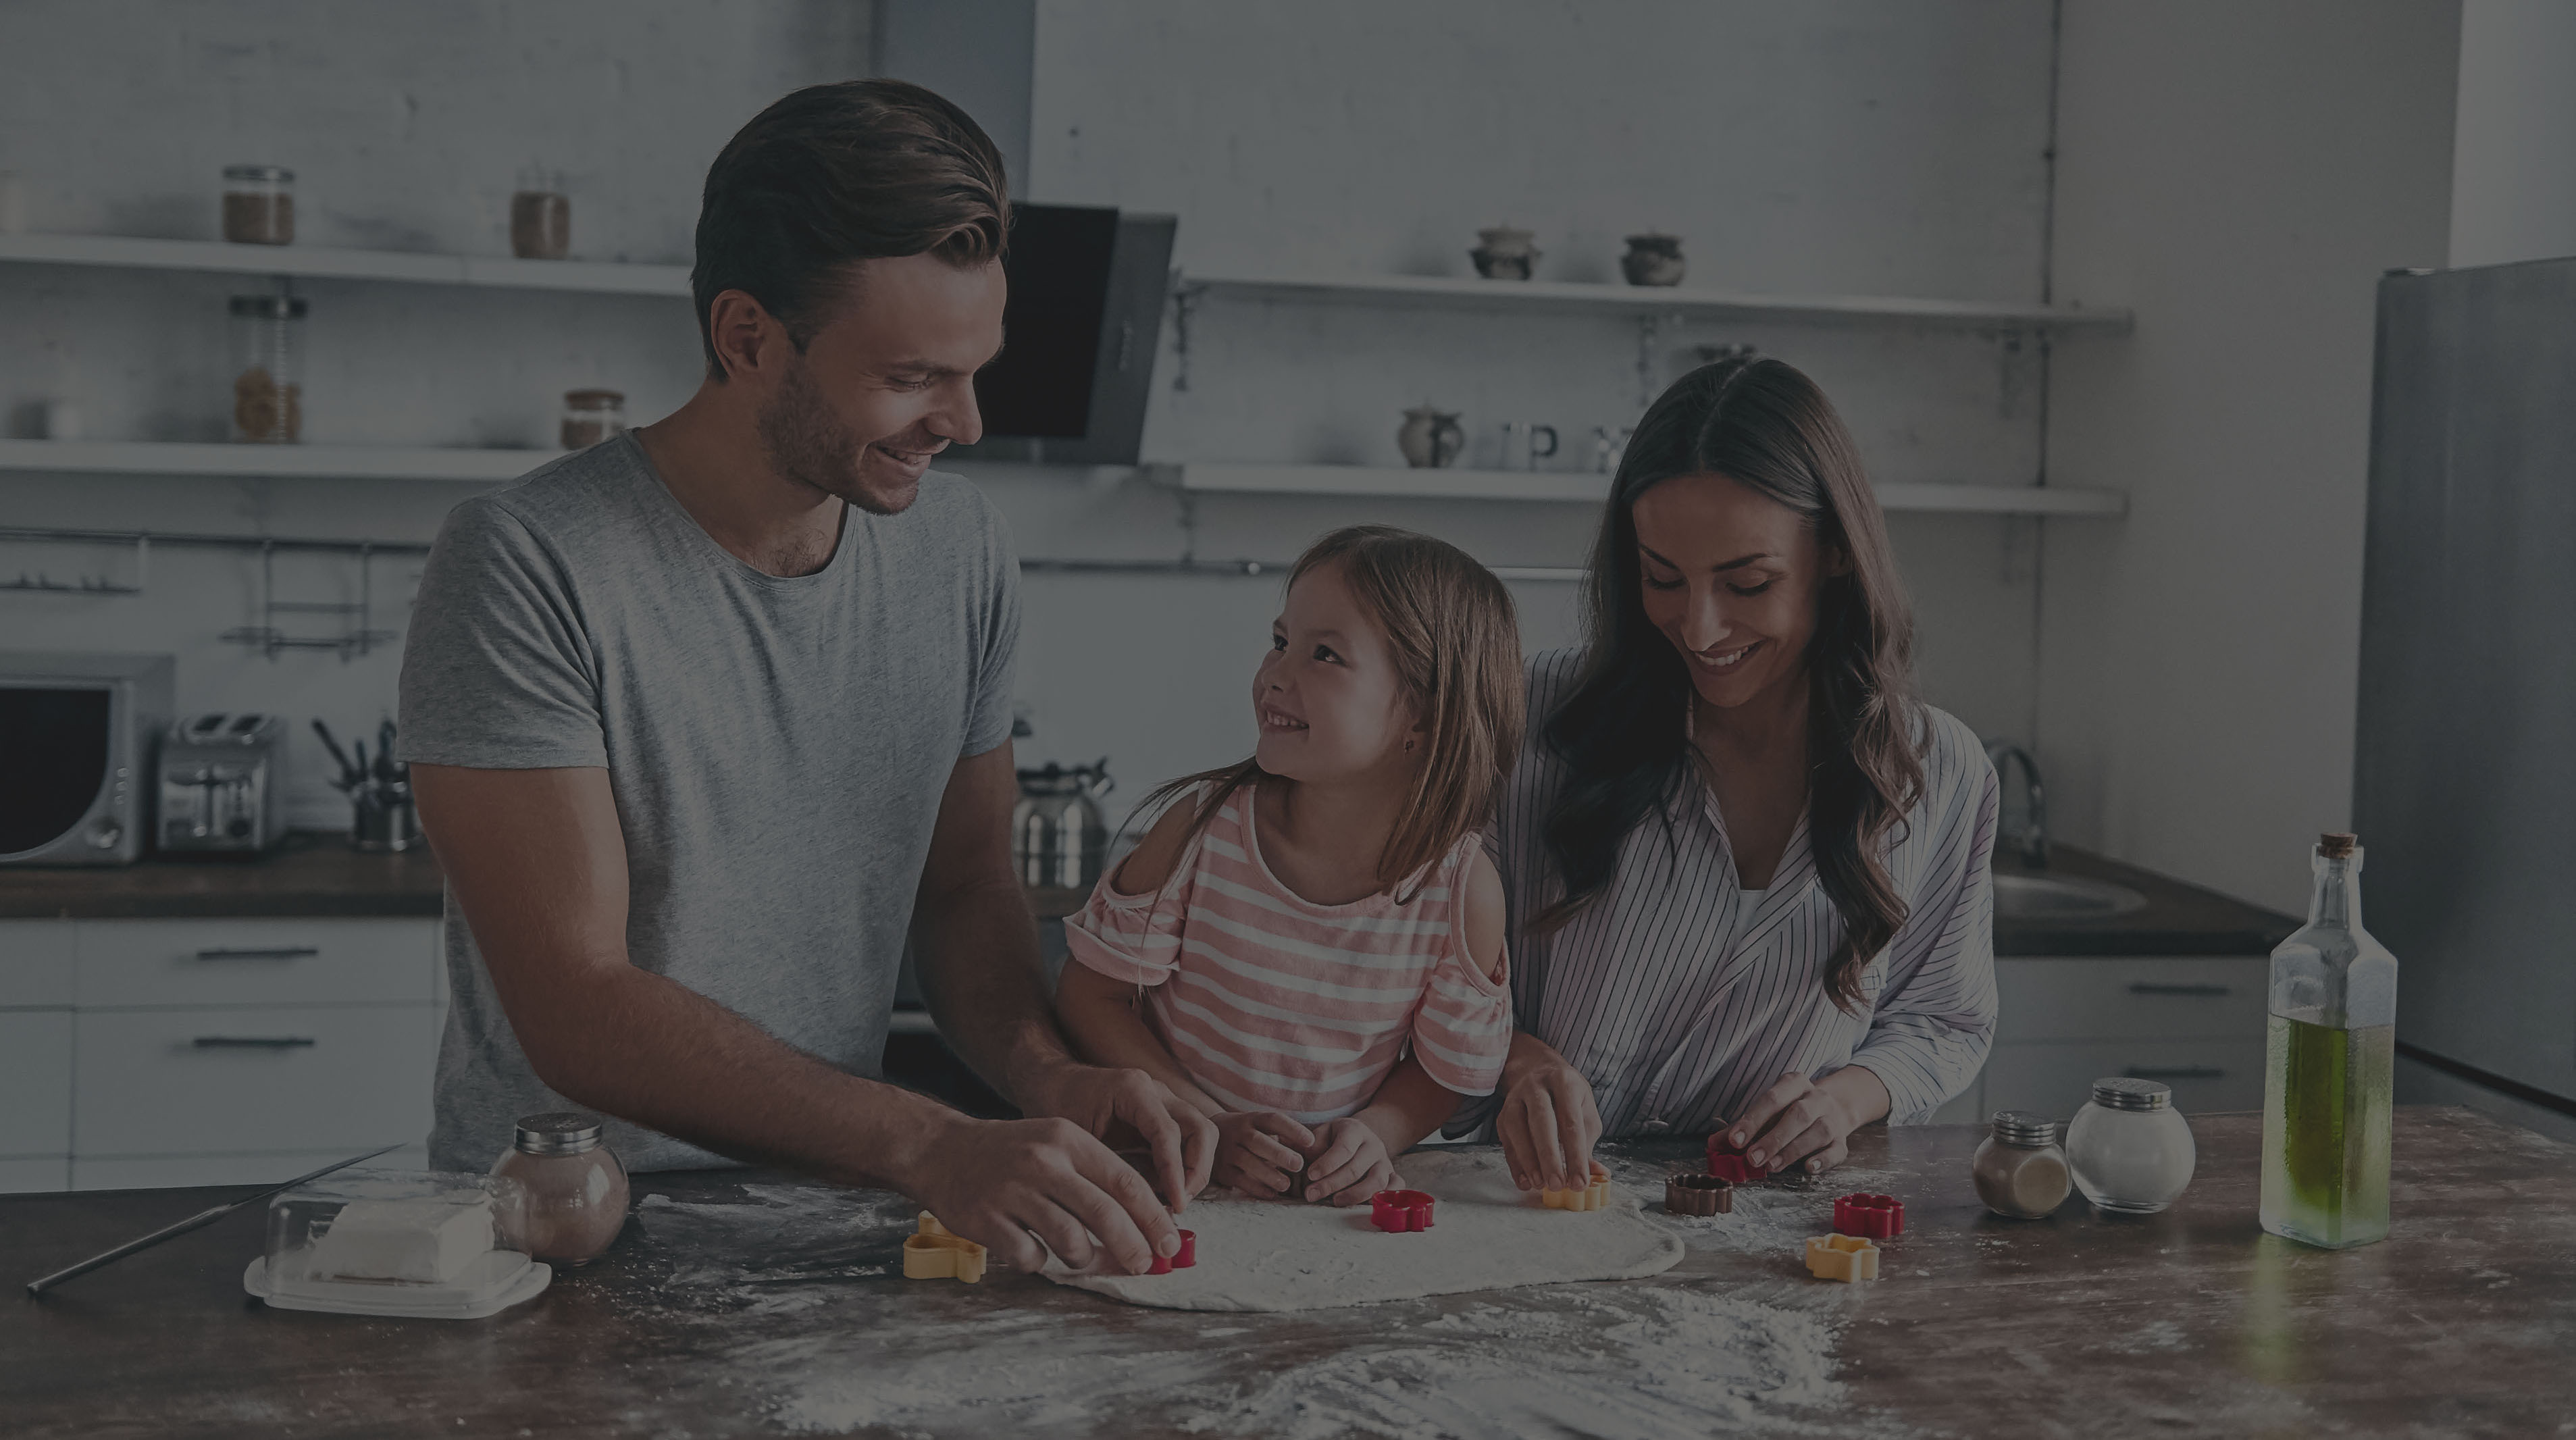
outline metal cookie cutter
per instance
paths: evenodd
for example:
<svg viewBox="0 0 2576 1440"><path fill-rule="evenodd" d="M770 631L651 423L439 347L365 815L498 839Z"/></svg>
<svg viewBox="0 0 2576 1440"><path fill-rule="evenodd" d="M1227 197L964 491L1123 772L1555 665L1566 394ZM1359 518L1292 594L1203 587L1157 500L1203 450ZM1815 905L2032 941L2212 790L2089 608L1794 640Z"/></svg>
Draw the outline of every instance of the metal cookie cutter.
<svg viewBox="0 0 2576 1440"><path fill-rule="evenodd" d="M1381 1230L1396 1233L1426 1230L1433 1227L1434 1197L1426 1192L1415 1190L1384 1190L1372 1196L1372 1223Z"/></svg>
<svg viewBox="0 0 2576 1440"><path fill-rule="evenodd" d="M1714 1175L1676 1173L1668 1177L1665 1207L1668 1213L1704 1216L1733 1212L1734 1184Z"/></svg>
<svg viewBox="0 0 2576 1440"><path fill-rule="evenodd" d="M1891 1238L1903 1234L1904 1208L1901 1201L1888 1194L1855 1193L1838 1197L1834 1202L1833 1230L1842 1235L1881 1239Z"/></svg>
<svg viewBox="0 0 2576 1440"><path fill-rule="evenodd" d="M926 1210L918 1216L917 1233L903 1241L904 1274L911 1279L951 1278L967 1283L978 1283L985 1273L987 1254L985 1246L950 1233Z"/></svg>
<svg viewBox="0 0 2576 1440"><path fill-rule="evenodd" d="M1548 1208L1575 1211L1595 1211L1607 1208L1609 1201L1609 1175L1604 1167L1595 1161L1591 1166L1589 1183L1582 1189L1556 1190L1546 1189L1541 1192L1542 1203Z"/></svg>
<svg viewBox="0 0 2576 1440"><path fill-rule="evenodd" d="M1867 1239L1837 1234L1810 1238L1806 1243L1806 1266L1816 1278L1850 1282L1879 1279L1879 1248Z"/></svg>
<svg viewBox="0 0 2576 1440"><path fill-rule="evenodd" d="M1195 1232L1187 1229L1178 1230L1180 1246L1173 1256L1167 1258L1158 1255L1153 1258L1147 1273L1157 1275L1170 1273L1174 1269L1190 1268L1195 1265Z"/></svg>

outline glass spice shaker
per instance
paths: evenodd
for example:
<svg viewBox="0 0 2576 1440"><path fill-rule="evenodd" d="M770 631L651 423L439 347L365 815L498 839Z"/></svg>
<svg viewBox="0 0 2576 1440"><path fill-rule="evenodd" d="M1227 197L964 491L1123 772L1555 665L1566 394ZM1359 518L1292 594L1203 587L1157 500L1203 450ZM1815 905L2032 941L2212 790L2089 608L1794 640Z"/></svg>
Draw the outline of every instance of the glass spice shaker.
<svg viewBox="0 0 2576 1440"><path fill-rule="evenodd" d="M602 1142L602 1118L583 1112L551 1112L521 1118L516 1124L514 1144L497 1158L489 1173L518 1180L526 1188L528 1199L524 1248L537 1259L564 1266L583 1266L607 1250L622 1229L628 1212L629 1180L621 1164Z"/></svg>
<svg viewBox="0 0 2576 1440"><path fill-rule="evenodd" d="M557 260L565 258L569 250L570 206L559 175L533 168L521 173L519 190L511 198L510 235L513 254L522 259Z"/></svg>
<svg viewBox="0 0 2576 1440"><path fill-rule="evenodd" d="M1981 1199L1993 1213L2012 1218L2036 1219L2050 1216L2069 1194L2070 1180L2066 1154L2058 1142L2058 1123L2051 1118L2020 1111L1997 1111L1991 1118L1991 1135L1979 1145L1972 1162L1972 1180Z"/></svg>
<svg viewBox="0 0 2576 1440"><path fill-rule="evenodd" d="M582 449L602 442L627 430L623 393L605 389L578 389L566 392L560 430L561 446L568 450Z"/></svg>
<svg viewBox="0 0 2576 1440"><path fill-rule="evenodd" d="M278 295L236 295L229 302L233 365L233 433L236 440L260 443L293 443L300 439L303 366L303 325L308 309L304 298Z"/></svg>
<svg viewBox="0 0 2576 1440"><path fill-rule="evenodd" d="M2164 1210L2188 1185L2196 1164L2196 1144L2185 1118L2170 1106L2171 1088L2163 1083L2127 1077L2111 1077L2095 1081L2091 1100L2079 1110L2067 1128L2065 1149L2073 1183L2099 1210L2143 1214Z"/></svg>
<svg viewBox="0 0 2576 1440"><path fill-rule="evenodd" d="M226 242L275 245L291 245L295 233L294 172L282 167L262 165L236 165L223 168L222 233Z"/></svg>

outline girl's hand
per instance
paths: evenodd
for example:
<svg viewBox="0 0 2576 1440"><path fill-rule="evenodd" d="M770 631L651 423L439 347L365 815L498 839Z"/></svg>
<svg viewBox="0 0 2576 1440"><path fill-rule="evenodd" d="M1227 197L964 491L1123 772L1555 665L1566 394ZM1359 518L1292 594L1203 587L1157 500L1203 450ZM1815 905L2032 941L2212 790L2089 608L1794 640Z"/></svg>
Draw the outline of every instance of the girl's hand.
<svg viewBox="0 0 2576 1440"><path fill-rule="evenodd" d="M1284 1197L1292 1189L1294 1175L1305 1168L1306 1157L1318 1147L1317 1134L1293 1118L1275 1111L1221 1114L1215 1121L1217 1136L1214 1176L1217 1182L1247 1195L1264 1198Z"/></svg>
<svg viewBox="0 0 2576 1440"><path fill-rule="evenodd" d="M1309 1178L1302 1192L1305 1200L1353 1207L1368 1200L1375 1192L1401 1186L1384 1139L1373 1127L1354 1116L1318 1124L1313 1133L1322 1148L1308 1166Z"/></svg>
<svg viewBox="0 0 2576 1440"><path fill-rule="evenodd" d="M1889 1101L1883 1082L1863 1066L1848 1066L1815 1082L1793 1071L1756 1098L1726 1131L1728 1142L1743 1148L1750 1165L1778 1173L1797 1165L1811 1175L1840 1164L1847 1158L1847 1137L1855 1128L1886 1115Z"/></svg>
<svg viewBox="0 0 2576 1440"><path fill-rule="evenodd" d="M1497 1117L1497 1130L1514 1183L1522 1190L1579 1189L1589 1183L1592 1147L1601 1136L1602 1124L1589 1080L1547 1044L1523 1032L1515 1034L1503 1079L1504 1100Z"/></svg>

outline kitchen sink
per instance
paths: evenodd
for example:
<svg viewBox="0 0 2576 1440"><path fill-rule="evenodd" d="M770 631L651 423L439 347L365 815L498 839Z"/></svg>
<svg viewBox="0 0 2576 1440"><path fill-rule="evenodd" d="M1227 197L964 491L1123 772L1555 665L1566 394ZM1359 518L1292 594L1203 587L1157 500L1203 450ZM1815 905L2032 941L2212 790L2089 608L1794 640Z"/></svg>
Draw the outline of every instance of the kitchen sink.
<svg viewBox="0 0 2576 1440"><path fill-rule="evenodd" d="M2074 877L1998 873L1992 878L1997 919L2097 919L2127 915L2147 907L2147 897L2131 888L2107 882Z"/></svg>

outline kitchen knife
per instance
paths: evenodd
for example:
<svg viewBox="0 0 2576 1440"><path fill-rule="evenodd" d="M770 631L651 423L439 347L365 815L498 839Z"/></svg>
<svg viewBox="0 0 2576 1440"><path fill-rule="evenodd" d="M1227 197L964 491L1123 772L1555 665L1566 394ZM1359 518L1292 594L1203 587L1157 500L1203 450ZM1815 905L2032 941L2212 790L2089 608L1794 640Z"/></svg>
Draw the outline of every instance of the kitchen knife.
<svg viewBox="0 0 2576 1440"><path fill-rule="evenodd" d="M242 1199L221 1204L29 1283L26 1288L30 1296L40 1296L53 1287L169 1239L209 1225L240 1208L267 1199L292 1188L401 1147L400 1142L328 1165Z"/></svg>

